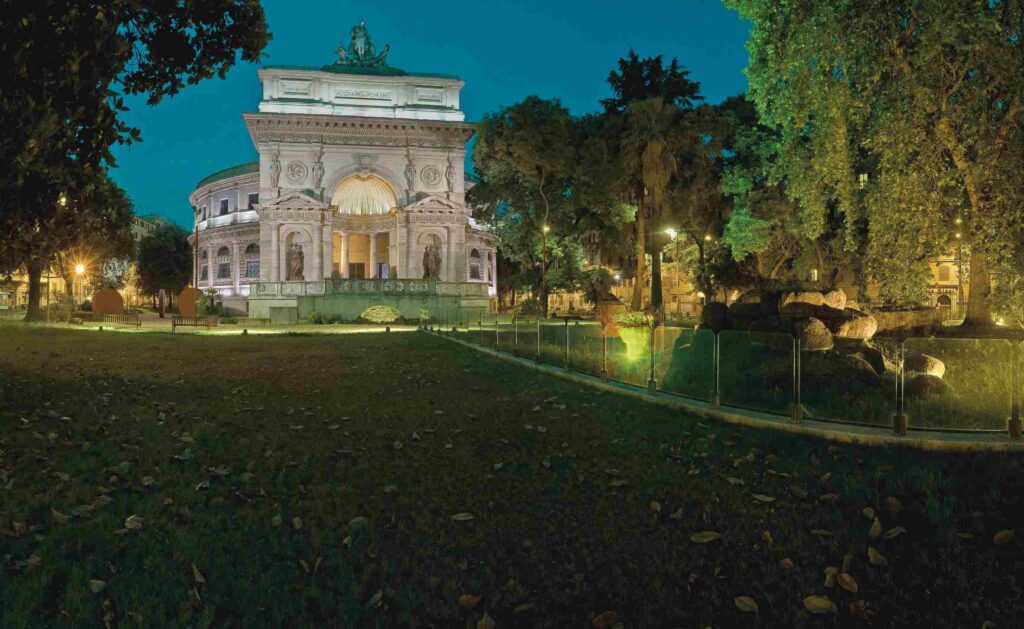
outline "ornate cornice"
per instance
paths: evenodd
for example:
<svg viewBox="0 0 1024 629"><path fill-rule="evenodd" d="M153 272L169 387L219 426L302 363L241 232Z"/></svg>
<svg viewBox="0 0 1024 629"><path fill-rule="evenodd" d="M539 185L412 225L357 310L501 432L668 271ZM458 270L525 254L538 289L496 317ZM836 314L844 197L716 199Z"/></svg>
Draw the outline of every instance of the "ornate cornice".
<svg viewBox="0 0 1024 629"><path fill-rule="evenodd" d="M315 144L381 147L417 147L462 149L475 132L475 127L472 123L439 121L300 114L254 113L243 113L251 137L257 148L264 143L311 143Z"/></svg>

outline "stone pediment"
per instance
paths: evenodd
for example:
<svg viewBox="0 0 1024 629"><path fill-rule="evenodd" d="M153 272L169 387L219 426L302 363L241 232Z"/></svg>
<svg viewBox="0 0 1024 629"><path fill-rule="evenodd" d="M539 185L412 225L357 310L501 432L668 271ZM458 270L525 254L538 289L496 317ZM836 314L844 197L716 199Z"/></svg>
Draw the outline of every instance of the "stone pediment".
<svg viewBox="0 0 1024 629"><path fill-rule="evenodd" d="M440 212L444 213L461 212L465 212L468 208L463 205L441 196L437 195L430 195L426 197L408 205L402 208L402 211L411 212Z"/></svg>
<svg viewBox="0 0 1024 629"><path fill-rule="evenodd" d="M256 209L260 211L273 210L328 210L330 206L326 203L309 196L299 191L291 191L274 198L256 205Z"/></svg>

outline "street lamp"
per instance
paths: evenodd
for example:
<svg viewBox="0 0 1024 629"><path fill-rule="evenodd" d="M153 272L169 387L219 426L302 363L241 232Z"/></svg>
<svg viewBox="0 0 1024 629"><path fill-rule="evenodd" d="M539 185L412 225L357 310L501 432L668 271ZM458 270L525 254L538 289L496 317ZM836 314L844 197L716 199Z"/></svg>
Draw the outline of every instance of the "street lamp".
<svg viewBox="0 0 1024 629"><path fill-rule="evenodd" d="M73 300L80 300L82 293L81 278L85 271L85 266L82 262L75 265L75 272L77 280L76 282L78 290L78 296L72 295ZM74 306L72 310L76 309ZM77 303L74 305L77 306Z"/></svg>
<svg viewBox="0 0 1024 629"><path fill-rule="evenodd" d="M671 228L668 228L664 230L664 234L668 235L671 240L675 240L678 234L678 233L675 229Z"/></svg>

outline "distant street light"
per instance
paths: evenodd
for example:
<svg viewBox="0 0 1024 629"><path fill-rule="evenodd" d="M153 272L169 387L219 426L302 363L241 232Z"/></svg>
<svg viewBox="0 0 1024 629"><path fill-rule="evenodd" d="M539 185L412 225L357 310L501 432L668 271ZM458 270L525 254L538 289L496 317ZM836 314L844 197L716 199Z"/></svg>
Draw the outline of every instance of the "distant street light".
<svg viewBox="0 0 1024 629"><path fill-rule="evenodd" d="M664 230L664 233L669 236L669 238L673 240L677 237L678 233L675 229L669 228L668 228Z"/></svg>
<svg viewBox="0 0 1024 629"><path fill-rule="evenodd" d="M84 274L85 270L85 268L84 264L80 263L75 265L75 271L76 275L80 276Z"/></svg>
<svg viewBox="0 0 1024 629"><path fill-rule="evenodd" d="M709 234L705 234L704 239L705 241L709 242L712 240L712 236Z"/></svg>
<svg viewBox="0 0 1024 629"><path fill-rule="evenodd" d="M550 231L550 227L547 225L543 225L542 228L542 232L546 234L547 233Z"/></svg>

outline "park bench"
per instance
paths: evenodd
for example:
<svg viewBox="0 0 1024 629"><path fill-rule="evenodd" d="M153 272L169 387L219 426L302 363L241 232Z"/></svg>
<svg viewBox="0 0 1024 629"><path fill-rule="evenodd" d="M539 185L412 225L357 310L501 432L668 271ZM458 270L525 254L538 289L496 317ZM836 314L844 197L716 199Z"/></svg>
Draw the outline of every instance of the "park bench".
<svg viewBox="0 0 1024 629"><path fill-rule="evenodd" d="M131 314L111 315L103 315L102 320L103 324L124 325L133 326L137 328L141 328L141 318L136 314Z"/></svg>
<svg viewBox="0 0 1024 629"><path fill-rule="evenodd" d="M175 315L172 318L172 334L177 327L205 327L208 329L212 327L216 327L218 322L218 318L213 316L198 316L194 317Z"/></svg>

